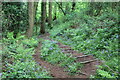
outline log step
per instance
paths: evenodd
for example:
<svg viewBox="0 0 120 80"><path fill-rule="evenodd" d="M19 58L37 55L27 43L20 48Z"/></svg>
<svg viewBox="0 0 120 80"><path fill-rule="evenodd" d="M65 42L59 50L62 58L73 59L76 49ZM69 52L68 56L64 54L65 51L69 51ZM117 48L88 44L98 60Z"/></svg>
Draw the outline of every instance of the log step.
<svg viewBox="0 0 120 80"><path fill-rule="evenodd" d="M79 58L88 57L92 55L84 55L82 56L77 56L74 58Z"/></svg>
<svg viewBox="0 0 120 80"><path fill-rule="evenodd" d="M80 72L75 73L77 74L87 75L89 75L85 73L80 71Z"/></svg>
<svg viewBox="0 0 120 80"><path fill-rule="evenodd" d="M99 59L95 59L93 60L86 61L82 62L79 63L84 64L85 64L96 61Z"/></svg>

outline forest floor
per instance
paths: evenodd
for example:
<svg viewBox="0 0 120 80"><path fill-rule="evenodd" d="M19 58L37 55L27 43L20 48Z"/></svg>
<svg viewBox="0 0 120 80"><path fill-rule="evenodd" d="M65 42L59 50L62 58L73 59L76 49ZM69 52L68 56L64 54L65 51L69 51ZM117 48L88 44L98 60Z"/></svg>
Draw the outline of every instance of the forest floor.
<svg viewBox="0 0 120 80"><path fill-rule="evenodd" d="M50 71L50 75L55 78L88 78L91 76L89 75L94 75L96 71L97 67L96 66L101 64L101 62L93 57L92 55L84 55L83 53L79 53L76 51L71 49L71 47L70 47L59 42L55 44L59 45L59 48L61 48L62 52L66 54L72 54L72 56L77 58L76 62L80 62L84 63L84 67L81 69L79 70L82 71L74 75L70 75L68 74L69 72L64 71L64 68L57 65L50 64L49 62L45 61L44 60L40 58L40 49L42 44L40 43L39 42L37 49L36 47L36 51L34 55L33 56L36 62L41 66L45 68L49 71ZM47 39L52 40L49 38L49 34L46 34L39 37L42 38L46 40L49 40Z"/></svg>

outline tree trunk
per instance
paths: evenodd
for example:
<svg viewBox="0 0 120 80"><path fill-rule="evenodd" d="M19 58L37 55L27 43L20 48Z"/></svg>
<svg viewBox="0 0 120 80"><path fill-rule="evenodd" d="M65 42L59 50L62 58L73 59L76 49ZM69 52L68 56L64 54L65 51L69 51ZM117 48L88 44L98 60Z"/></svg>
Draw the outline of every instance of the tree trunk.
<svg viewBox="0 0 120 80"><path fill-rule="evenodd" d="M49 2L49 16L48 25L51 29L52 19L52 2Z"/></svg>
<svg viewBox="0 0 120 80"><path fill-rule="evenodd" d="M34 24L36 24L36 16L38 4L38 2L34 2L34 17L35 21ZM36 35L37 33L37 25L36 27Z"/></svg>
<svg viewBox="0 0 120 80"><path fill-rule="evenodd" d="M36 14L38 5L38 2L34 2L34 18L36 18Z"/></svg>
<svg viewBox="0 0 120 80"><path fill-rule="evenodd" d="M75 9L75 5L76 6L75 0L73 0L72 5L72 13Z"/></svg>
<svg viewBox="0 0 120 80"><path fill-rule="evenodd" d="M28 8L29 20L29 28L27 32L27 36L30 37L31 37L33 33L34 21L34 2L28 2Z"/></svg>
<svg viewBox="0 0 120 80"><path fill-rule="evenodd" d="M57 14L56 16L57 12L57 7L55 3L54 8L54 14L53 21L57 19Z"/></svg>
<svg viewBox="0 0 120 80"><path fill-rule="evenodd" d="M42 2L41 5L41 26L40 33L43 34L45 33L45 27L46 15L46 2Z"/></svg>
<svg viewBox="0 0 120 80"><path fill-rule="evenodd" d="M3 18L2 7L2 2L0 2L0 12L1 10L0 15L1 15L0 18L1 19L0 22L0 27L1 25L0 30L0 41L2 38L2 34L1 36L2 32L2 26L3 20L2 22Z"/></svg>

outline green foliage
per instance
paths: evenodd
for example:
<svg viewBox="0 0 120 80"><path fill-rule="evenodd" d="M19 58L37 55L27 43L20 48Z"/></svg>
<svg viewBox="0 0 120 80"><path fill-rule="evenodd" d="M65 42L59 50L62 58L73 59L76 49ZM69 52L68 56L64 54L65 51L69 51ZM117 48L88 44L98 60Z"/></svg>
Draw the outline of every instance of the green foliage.
<svg viewBox="0 0 120 80"><path fill-rule="evenodd" d="M20 35L20 33L17 34L16 38L14 38L14 33L12 32L8 32L7 35L7 39L5 38L3 38L3 43L9 44L13 44L17 42L19 41L17 40L20 40L26 37L24 35Z"/></svg>
<svg viewBox="0 0 120 80"><path fill-rule="evenodd" d="M99 78L103 77L109 78L117 78L119 76L118 71L119 73L118 69L120 66L118 66L118 57L119 59L118 53L119 49L118 48L118 40L119 34L118 36L119 31L118 22L118 13L116 13L116 9L112 11L110 10L106 11L106 12L102 12L102 14L95 17L96 16L90 16L86 15L86 14L80 17L79 15L80 22L79 20L76 20L72 23L78 22L76 23L80 23L78 28L77 29L69 28L63 30L59 32L62 35L57 35L53 38L67 45L69 45L74 49L85 54L92 54L99 59L104 61L104 64L103 64L101 69L98 69L98 70L95 77L99 77ZM112 70L112 71L107 67L104 65L108 65ZM106 73L106 75L104 76L103 75ZM58 29L59 31L59 26ZM51 32L50 34L52 34ZM108 12L109 11L109 14ZM74 71L74 68L73 69Z"/></svg>
<svg viewBox="0 0 120 80"><path fill-rule="evenodd" d="M50 36L54 37L54 36L56 36L56 35L70 26L70 22L68 22L61 25L56 25L57 27L55 27L49 32L51 34ZM59 27L59 28L58 28Z"/></svg>
<svg viewBox="0 0 120 80"><path fill-rule="evenodd" d="M79 68L79 69L83 67L84 67L81 63L77 62L79 63L74 63L68 66L68 69L65 71L70 71L71 74L78 72L79 72L81 71L77 69Z"/></svg>
<svg viewBox="0 0 120 80"><path fill-rule="evenodd" d="M41 57L49 62L53 64L62 62L63 61L69 56L66 54L61 53L61 51L58 46L59 45L54 44L57 42L52 41L54 42L47 40L46 39L43 43L42 48Z"/></svg>
<svg viewBox="0 0 120 80"><path fill-rule="evenodd" d="M75 74L79 68L80 69L82 66L83 68L83 64L77 63L75 63L76 58L72 57L72 55L68 54L62 53L60 49L56 43L57 42L46 40L44 42L43 40L41 53L40 57L45 60L51 63L52 64L58 64L60 66L65 68L65 70L71 72L69 73L74 73Z"/></svg>
<svg viewBox="0 0 120 80"><path fill-rule="evenodd" d="M101 77L110 78L115 78L112 76L107 72L103 70L98 69L97 71L99 75L103 76Z"/></svg>
<svg viewBox="0 0 120 80"><path fill-rule="evenodd" d="M107 62L103 63L106 64L112 68L115 72L118 72L118 58L117 60L118 54L118 29L115 27L114 27L112 28L108 29L110 28L98 29L98 31L96 32L91 32L91 29L86 30L88 29L87 28L85 29L86 28L82 29L76 29L78 30L73 29L69 29L65 31L64 30L64 34L61 39L60 37L59 40L60 41L65 44L70 45L72 47L74 48L72 49L79 50L79 51L84 53L87 54L91 54L91 53L95 56ZM110 74L108 75L114 74L114 77L117 77L118 75L119 74L109 72ZM106 70L104 66L103 69L108 72L108 70L107 68ZM58 39L57 37L56 40Z"/></svg>
<svg viewBox="0 0 120 80"><path fill-rule="evenodd" d="M36 45L38 41L33 39L34 38L29 39L29 41L30 43L28 44L27 42L26 44L24 43L27 39L22 35L18 34L19 36L15 38L13 36L13 32L9 33L8 32L7 38L4 38L3 41L4 46L3 47L2 58L3 56L3 67L2 78L47 78L51 77L49 76L47 71L41 67L39 67L39 65L35 63L35 62L32 56L34 54L34 50L35 46L32 45Z"/></svg>
<svg viewBox="0 0 120 80"><path fill-rule="evenodd" d="M26 3L18 2L13 2L15 3L9 2L2 2L3 5L2 6L3 15L2 16L3 20L2 18L2 28L3 32L10 31L14 31L15 35L16 34L20 31L22 31L28 28L24 26L27 26L28 25L28 21L27 18L28 20L27 11L27 4ZM5 35L7 34L2 34Z"/></svg>
<svg viewBox="0 0 120 80"><path fill-rule="evenodd" d="M73 64L74 64L73 62L77 59L70 57L66 56L66 58L64 58L65 60L59 64L61 67L65 67L68 66L68 67ZM75 65L73 65L73 66L74 66Z"/></svg>
<svg viewBox="0 0 120 80"><path fill-rule="evenodd" d="M92 54L96 57L105 62L104 63L104 64L100 66L99 67L95 76L92 77L97 78L116 78L120 75L118 74L118 70L120 67L118 64L118 58L120 58L118 52L119 51L118 46L118 42L119 35L118 35L120 27L118 25L119 22L118 17L119 16L118 11L119 6L117 2L109 3L101 3L98 2L94 3L77 3L73 12L71 12L71 8L72 4L70 3L62 3L62 6L63 10L66 10L66 5L68 6L68 10L66 16L63 16L62 11L56 7L54 2L53 9L54 12L56 11L57 20L54 21L53 24L54 25L52 30L49 30L50 36L52 38L72 47L72 48L81 52L85 54ZM46 75L48 75L46 71L42 71L43 70L40 66L39 70L32 57L33 53L34 55L34 50L38 43L38 41L36 38L32 38L28 39L23 35L19 34L18 32L22 31L25 32L28 24L27 3L17 2L13 3L9 2L1 2L3 3L2 10L2 27L3 33L1 34L0 35L4 36L2 43L4 49L2 54L3 56L4 69L5 67L2 77L4 78L8 77L13 78L32 78L49 77ZM41 57L45 60L53 64L57 64L62 67L65 67L67 72L68 71L71 73L76 73L78 69L78 67L82 68L82 65L78 63L74 63L75 58L74 58L70 55L62 53L58 46L59 45L54 44L57 42L47 40L43 42L42 51ZM41 3L39 3L36 18L36 22L39 22L40 18ZM41 28L37 28L34 30L39 31L40 29ZM76 26L76 29L70 27L75 26ZM38 72L40 69L41 71L42 72ZM53 18L55 14L53 13ZM12 32L10 31L14 31L14 33ZM18 34L16 35L17 32Z"/></svg>
<svg viewBox="0 0 120 80"><path fill-rule="evenodd" d="M2 78L8 78L6 77L13 78L44 78L42 77L47 78L48 78L50 77L46 75L48 75L48 73L40 67L37 67L40 65L36 65L36 63L32 61L28 61L22 62L18 60L16 63L12 64L12 65L8 63L6 64L7 68L6 70L8 71L2 73Z"/></svg>
<svg viewBox="0 0 120 80"><path fill-rule="evenodd" d="M14 44L21 42L25 45L27 45L29 47L36 47L38 43L38 40L34 38L27 39L23 34L22 36L19 32L16 36L16 38L14 38L14 33L12 32L8 32L7 35L7 39L5 38L3 38L3 43L7 44L11 44L10 47L13 43Z"/></svg>
<svg viewBox="0 0 120 80"><path fill-rule="evenodd" d="M37 40L33 38L29 39L26 39L22 41L22 43L30 47L36 47L38 44L38 40Z"/></svg>

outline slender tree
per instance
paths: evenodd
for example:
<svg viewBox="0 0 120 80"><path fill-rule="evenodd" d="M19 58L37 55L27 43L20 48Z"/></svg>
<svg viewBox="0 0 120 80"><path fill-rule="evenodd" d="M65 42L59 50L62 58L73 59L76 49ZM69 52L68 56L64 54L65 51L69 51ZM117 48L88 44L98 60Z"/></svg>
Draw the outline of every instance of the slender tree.
<svg viewBox="0 0 120 80"><path fill-rule="evenodd" d="M29 20L29 28L27 32L27 36L30 37L31 37L33 33L34 21L34 2L28 2L28 8Z"/></svg>
<svg viewBox="0 0 120 80"><path fill-rule="evenodd" d="M51 29L52 19L52 2L49 2L49 16L48 25Z"/></svg>
<svg viewBox="0 0 120 80"><path fill-rule="evenodd" d="M54 4L54 14L53 21L57 19L57 6L58 5Z"/></svg>
<svg viewBox="0 0 120 80"><path fill-rule="evenodd" d="M34 18L35 16L37 11L38 3L39 2L34 2Z"/></svg>
<svg viewBox="0 0 120 80"><path fill-rule="evenodd" d="M76 10L75 9L75 5L76 6L75 0L73 0L72 5L72 11Z"/></svg>
<svg viewBox="0 0 120 80"><path fill-rule="evenodd" d="M56 2L57 3L59 8L60 8L64 15L66 15L66 14L63 8L62 9L61 1L60 3Z"/></svg>
<svg viewBox="0 0 120 80"><path fill-rule="evenodd" d="M34 16L35 22L34 22L36 25L36 16L38 4L38 2L34 2ZM36 27L36 35L37 33L37 25Z"/></svg>
<svg viewBox="0 0 120 80"><path fill-rule="evenodd" d="M41 26L40 33L43 34L45 33L45 28L46 16L46 2L43 1L45 0L43 0L41 4Z"/></svg>
<svg viewBox="0 0 120 80"><path fill-rule="evenodd" d="M2 6L2 2L0 2L0 12L1 10L0 14L0 16L1 14L0 19L3 19ZM2 34L2 27L1 29L2 25L2 20L0 20L0 27L1 25L0 30L0 34ZM2 35L0 35L0 39L2 39Z"/></svg>

